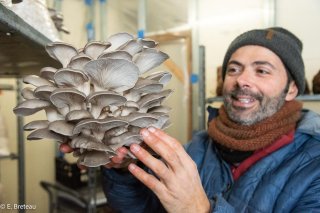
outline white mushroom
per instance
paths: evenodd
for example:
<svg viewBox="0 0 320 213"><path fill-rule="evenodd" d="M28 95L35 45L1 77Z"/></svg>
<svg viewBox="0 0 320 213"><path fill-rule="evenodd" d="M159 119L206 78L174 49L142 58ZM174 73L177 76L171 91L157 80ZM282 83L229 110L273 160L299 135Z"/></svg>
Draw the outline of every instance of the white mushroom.
<svg viewBox="0 0 320 213"><path fill-rule="evenodd" d="M85 94L75 89L71 88L59 88L52 92L52 93L50 97L51 103L59 109L63 110L62 112L64 116L69 112L74 110L78 110L85 109L85 101L86 97Z"/></svg>
<svg viewBox="0 0 320 213"><path fill-rule="evenodd" d="M74 125L65 121L66 120L56 120L58 121L54 121L49 124L48 129L52 131L61 135L68 136L73 136L73 133Z"/></svg>
<svg viewBox="0 0 320 213"><path fill-rule="evenodd" d="M149 79L154 80L164 85L165 85L171 80L172 76L173 75L169 72L163 71L164 72L159 72L153 73L145 78Z"/></svg>
<svg viewBox="0 0 320 213"><path fill-rule="evenodd" d="M127 42L118 48L118 50L122 50L127 52L131 55L133 55L137 54L137 53L142 51L143 47L142 44L139 43L135 40L131 40Z"/></svg>
<svg viewBox="0 0 320 213"><path fill-rule="evenodd" d="M44 100L34 99L29 99L22 102L17 106L13 109L13 110L16 115L25 116L31 115L37 112L50 106L52 104L49 102Z"/></svg>
<svg viewBox="0 0 320 213"><path fill-rule="evenodd" d="M36 75L28 75L23 78L23 82L26 84L30 84L36 87L47 85L52 86L54 86L54 84L48 80L40 77Z"/></svg>
<svg viewBox="0 0 320 213"><path fill-rule="evenodd" d="M51 57L55 59L61 63L63 67L67 67L67 66L71 60L74 56L78 55L78 52L76 48L69 44L61 42L54 42L50 44L49 43L46 47L46 50Z"/></svg>
<svg viewBox="0 0 320 213"><path fill-rule="evenodd" d="M135 90L139 91L139 93L149 93L160 92L163 88L163 84L159 83L158 82L151 79L141 78L139 78L136 84L132 89Z"/></svg>
<svg viewBox="0 0 320 213"><path fill-rule="evenodd" d="M92 150L110 152L108 153L116 154L113 150L103 143L96 138L92 136L88 135L79 135L72 139L70 143L68 144L74 149L85 149L90 151Z"/></svg>
<svg viewBox="0 0 320 213"><path fill-rule="evenodd" d="M27 137L28 140L33 140L48 139L52 139L61 143L66 142L67 138L65 136L55 133L51 131L47 128L42 128L44 129L37 129L30 133Z"/></svg>
<svg viewBox="0 0 320 213"><path fill-rule="evenodd" d="M124 44L130 40L132 40L134 37L131 35L127 33L116 33L118 34L111 35L111 36L107 38L107 42L111 43L111 45L108 49L108 51L112 51L117 50L120 46Z"/></svg>
<svg viewBox="0 0 320 213"><path fill-rule="evenodd" d="M142 51L134 56L133 61L139 68L140 74L142 74L158 66L170 57L166 54L156 49L151 48L147 48Z"/></svg>
<svg viewBox="0 0 320 213"><path fill-rule="evenodd" d="M77 55L73 57L67 67L70 68L79 70L83 70L84 65L87 63L92 60L92 58L86 55Z"/></svg>
<svg viewBox="0 0 320 213"><path fill-rule="evenodd" d="M44 86L40 86L35 89L34 94L35 97L43 100L50 101L50 96L55 89L57 89L57 87L45 85Z"/></svg>
<svg viewBox="0 0 320 213"><path fill-rule="evenodd" d="M69 121L73 121L77 122L81 120L86 119L92 118L92 117L91 113L86 110L73 110L66 114L66 120Z"/></svg>
<svg viewBox="0 0 320 213"><path fill-rule="evenodd" d="M97 59L100 54L105 50L111 46L111 43L108 42L92 41L88 43L87 43L84 48L83 52L87 55L94 59Z"/></svg>
<svg viewBox="0 0 320 213"><path fill-rule="evenodd" d="M33 89L29 87L26 87L21 90L21 94L24 99L36 99L36 97L34 95L34 91Z"/></svg>
<svg viewBox="0 0 320 213"><path fill-rule="evenodd" d="M133 87L138 79L139 73L138 67L130 61L122 59L115 59L107 58L105 59L99 59L88 62L84 67L85 73L89 76L94 87L94 91L113 90L120 93Z"/></svg>
<svg viewBox="0 0 320 213"><path fill-rule="evenodd" d="M99 166L108 164L110 162L110 158L115 156L107 152L99 151L86 151L79 156L77 163L88 167L97 167Z"/></svg>
<svg viewBox="0 0 320 213"><path fill-rule="evenodd" d="M53 77L55 73L57 70L56 68L50 67L45 67L41 69L40 72L40 77L50 80L53 80Z"/></svg>
<svg viewBox="0 0 320 213"><path fill-rule="evenodd" d="M99 56L98 59L107 58L119 59L123 59L131 61L132 59L132 55L125 51L121 50L116 50L118 51L106 52L104 53Z"/></svg>
<svg viewBox="0 0 320 213"><path fill-rule="evenodd" d="M120 95L113 92L107 91L99 91L101 92L97 92L90 94L91 95L87 97L87 100L90 104L91 102L91 113L93 117L94 118L98 118L100 115L102 111L102 109L106 107L107 106L113 105L116 106L122 105L126 102L126 98Z"/></svg>
<svg viewBox="0 0 320 213"><path fill-rule="evenodd" d="M57 71L54 76L54 80L56 84L60 87L67 88L74 88L88 96L90 92L90 86L89 77L84 72L70 68L62 68Z"/></svg>
<svg viewBox="0 0 320 213"><path fill-rule="evenodd" d="M148 127L149 126L157 122L158 116L153 114L146 113L142 113L134 112L127 116L121 117L121 118L129 123L129 125L136 126L142 128Z"/></svg>
<svg viewBox="0 0 320 213"><path fill-rule="evenodd" d="M24 125L23 129L26 131L29 131L39 129L48 128L49 122L48 120L34 120L36 121L32 121L25 125Z"/></svg>

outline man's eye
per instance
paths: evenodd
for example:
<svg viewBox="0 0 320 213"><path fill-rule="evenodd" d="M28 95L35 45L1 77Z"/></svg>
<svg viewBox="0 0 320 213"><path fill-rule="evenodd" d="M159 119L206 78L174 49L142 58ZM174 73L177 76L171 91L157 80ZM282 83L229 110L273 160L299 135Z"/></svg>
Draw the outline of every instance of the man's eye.
<svg viewBox="0 0 320 213"><path fill-rule="evenodd" d="M259 69L258 68L257 73L262 74L269 74L269 72L267 70Z"/></svg>
<svg viewBox="0 0 320 213"><path fill-rule="evenodd" d="M229 73L233 73L238 71L239 70L233 67L231 67L227 69L228 74Z"/></svg>

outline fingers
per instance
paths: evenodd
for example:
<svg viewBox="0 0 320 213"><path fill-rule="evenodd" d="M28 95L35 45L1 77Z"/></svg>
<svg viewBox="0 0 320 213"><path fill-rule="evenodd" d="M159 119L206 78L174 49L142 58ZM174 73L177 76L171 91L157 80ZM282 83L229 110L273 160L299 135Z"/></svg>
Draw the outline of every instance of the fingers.
<svg viewBox="0 0 320 213"><path fill-rule="evenodd" d="M69 153L73 152L73 149L66 143L64 143L60 145L59 150L64 153Z"/></svg>
<svg viewBox="0 0 320 213"><path fill-rule="evenodd" d="M169 181L172 175L170 171L166 165L161 161L157 159L139 145L137 144L132 144L130 147L130 149L133 153L140 161L154 172L158 177L166 182L168 179Z"/></svg>
<svg viewBox="0 0 320 213"><path fill-rule="evenodd" d="M179 143L174 139L164 133L158 132L158 130L154 128L150 128L146 129L140 130L143 137L145 143L153 150L161 156L163 160L167 163L167 165L175 171L179 168L181 168L182 161L184 157L186 154L184 150L180 144L172 144L175 143ZM157 133L162 137L157 137L156 133Z"/></svg>
<svg viewBox="0 0 320 213"><path fill-rule="evenodd" d="M154 176L149 174L135 164L131 163L128 167L129 170L132 174L133 175L145 185L153 191L158 196L162 194L161 191L162 193L165 189L165 186Z"/></svg>

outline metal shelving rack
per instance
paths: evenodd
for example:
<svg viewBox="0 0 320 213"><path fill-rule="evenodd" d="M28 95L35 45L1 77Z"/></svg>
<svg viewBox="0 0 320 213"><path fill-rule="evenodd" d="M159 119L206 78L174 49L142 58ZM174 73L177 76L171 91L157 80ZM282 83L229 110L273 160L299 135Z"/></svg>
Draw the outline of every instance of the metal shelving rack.
<svg viewBox="0 0 320 213"><path fill-rule="evenodd" d="M52 41L31 26L13 12L1 4L0 5L0 78L17 78L17 86L16 90L18 91L17 100L20 101L20 97L19 93L21 86L21 76L38 73L41 68L47 66L55 67L59 66L58 62L54 61L45 51L44 45ZM18 136L18 154L11 154L10 156L1 158L9 158L18 160L18 188L19 204L25 204L25 182L24 159L24 145L23 122L23 118L18 116L17 121L18 128L17 132ZM19 212L25 212L25 210L19 210Z"/></svg>

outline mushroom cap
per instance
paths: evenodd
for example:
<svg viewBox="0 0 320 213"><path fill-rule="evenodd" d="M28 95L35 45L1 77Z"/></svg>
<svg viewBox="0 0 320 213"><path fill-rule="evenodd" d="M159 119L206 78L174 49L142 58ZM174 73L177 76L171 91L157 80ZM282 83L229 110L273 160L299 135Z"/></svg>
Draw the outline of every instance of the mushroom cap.
<svg viewBox="0 0 320 213"><path fill-rule="evenodd" d="M153 48L146 48L141 52L135 55L133 59L133 62L138 66L140 73L141 74L142 74L158 66L170 57L165 53Z"/></svg>
<svg viewBox="0 0 320 213"><path fill-rule="evenodd" d="M67 138L64 136L51 131L47 128L42 128L44 129L37 129L30 133L27 137L28 140L33 140L48 139L52 139L62 143L66 141Z"/></svg>
<svg viewBox="0 0 320 213"><path fill-rule="evenodd" d="M92 118L92 117L91 113L86 110L73 110L66 114L66 120L69 121L78 121L80 120Z"/></svg>
<svg viewBox="0 0 320 213"><path fill-rule="evenodd" d="M163 72L157 72L153 73L146 77L148 79L154 80L164 85L165 85L171 80L172 76L172 74L171 73L166 71L161 71Z"/></svg>
<svg viewBox="0 0 320 213"><path fill-rule="evenodd" d="M21 94L24 99L35 99L36 97L34 95L34 89L29 87L26 87L21 90Z"/></svg>
<svg viewBox="0 0 320 213"><path fill-rule="evenodd" d="M61 135L68 136L73 136L73 134L74 124L69 123L64 120L58 120L50 123L48 129L52 131Z"/></svg>
<svg viewBox="0 0 320 213"><path fill-rule="evenodd" d="M128 51L121 50L117 50L115 51L102 53L98 58L99 59L108 58L119 59L123 59L127 60L132 61L132 55L127 52Z"/></svg>
<svg viewBox="0 0 320 213"><path fill-rule="evenodd" d="M54 105L58 108L71 107L69 106L76 105L83 105L84 102L86 98L85 94L73 88L58 88L51 93L50 99L53 105Z"/></svg>
<svg viewBox="0 0 320 213"><path fill-rule="evenodd" d="M108 51L112 51L116 50L121 46L130 40L134 39L134 37L130 34L123 32L121 33L114 34L107 38L107 42L111 43L111 45L108 49Z"/></svg>
<svg viewBox="0 0 320 213"><path fill-rule="evenodd" d="M85 149L89 151L94 150L99 151L103 151L111 153L116 154L115 152L106 145L91 135L80 135L75 137L74 137L70 143L68 144L74 149Z"/></svg>
<svg viewBox="0 0 320 213"><path fill-rule="evenodd" d="M114 137L107 141L107 144L108 142L110 148L115 151L119 148L123 146L128 146L134 143L140 144L143 140L140 134L135 133L131 132L126 132L118 136Z"/></svg>
<svg viewBox="0 0 320 213"><path fill-rule="evenodd" d="M94 118L98 118L100 116L101 112L104 107L112 105L117 106L123 105L126 101L126 98L118 94L111 91L98 91L100 92L95 92L90 94L87 98L88 103L91 103L91 112Z"/></svg>
<svg viewBox="0 0 320 213"><path fill-rule="evenodd" d="M110 158L116 155L112 154L111 154L107 152L99 151L86 151L79 156L77 163L88 167L96 167L108 164L111 161Z"/></svg>
<svg viewBox="0 0 320 213"><path fill-rule="evenodd" d="M78 70L70 68L63 68L61 69L60 69L55 73L54 78L55 83L60 87L77 87L84 84L84 83L89 81L89 77L85 73L80 70Z"/></svg>
<svg viewBox="0 0 320 213"><path fill-rule="evenodd" d="M88 62L84 67L85 73L90 77L91 81L94 85L95 91L108 90L113 90L117 92L122 92L126 90L131 89L135 84L138 79L139 73L138 67L130 61L122 59L115 59L108 58L104 59L99 59Z"/></svg>
<svg viewBox="0 0 320 213"><path fill-rule="evenodd" d="M72 69L83 70L84 65L90 61L92 60L92 58L86 55L77 55L72 58L71 59L71 60L67 67Z"/></svg>
<svg viewBox="0 0 320 213"><path fill-rule="evenodd" d="M150 48L154 48L160 43L153 41L155 40L153 40L146 38L142 38L144 39L139 38L138 40L137 38L137 42L138 42L144 47Z"/></svg>
<svg viewBox="0 0 320 213"><path fill-rule="evenodd" d="M36 75L28 75L23 78L23 82L26 84L31 84L35 86L36 87L47 85L52 86L54 86L54 84L48 80L40 77Z"/></svg>
<svg viewBox="0 0 320 213"><path fill-rule="evenodd" d="M142 51L143 47L141 43L139 43L135 40L130 40L118 48L118 50L123 50L127 52L131 55L133 55L137 54L137 53Z"/></svg>
<svg viewBox="0 0 320 213"><path fill-rule="evenodd" d="M94 119L86 119L79 122L75 127L73 131L73 134L77 134L81 132L82 129L87 129L94 130L98 132L103 132L103 134L108 130L116 127L129 125L128 124L128 122L124 120L117 118L109 117L111 118L101 119L100 120Z"/></svg>
<svg viewBox="0 0 320 213"><path fill-rule="evenodd" d="M34 120L36 121L32 121L28 123L26 125L25 124L23 128L25 131L29 131L33 130L38 129L48 128L49 125L49 121L47 120Z"/></svg>
<svg viewBox="0 0 320 213"><path fill-rule="evenodd" d="M160 92L163 88L163 84L159 83L158 82L151 79L141 78L139 78L136 84L133 89L137 90L141 93L149 93Z"/></svg>
<svg viewBox="0 0 320 213"><path fill-rule="evenodd" d="M140 107L140 109L144 107L150 108L155 106L151 104L158 101L161 104L162 101L169 96L172 92L173 91L169 89L156 93L151 93L144 95L146 96L141 97L141 99L137 102Z"/></svg>
<svg viewBox="0 0 320 213"><path fill-rule="evenodd" d="M51 95L53 91L57 89L57 87L46 85L42 86L40 86L35 89L34 92L34 96L38 98L43 100L50 101L50 95Z"/></svg>
<svg viewBox="0 0 320 213"><path fill-rule="evenodd" d="M49 102L44 100L36 99L29 99L22 102L17 106L13 109L13 110L16 115L25 116L31 115L41 110L50 106L52 104Z"/></svg>
<svg viewBox="0 0 320 213"><path fill-rule="evenodd" d="M157 122L158 116L153 114L145 113L134 112L126 116L120 118L130 123L129 124L129 125L136 126L142 128L148 127L149 126Z"/></svg>
<svg viewBox="0 0 320 213"><path fill-rule="evenodd" d="M49 44L48 44L45 48L48 54L53 58L61 63L63 67L67 67L67 66L71 60L74 56L78 55L78 53L77 49L73 46L69 44L62 42L54 42Z"/></svg>
<svg viewBox="0 0 320 213"><path fill-rule="evenodd" d="M97 59L100 54L105 50L111 46L111 43L107 42L96 41L92 41L88 43L87 43L84 48L83 52L87 55L94 59Z"/></svg>
<svg viewBox="0 0 320 213"><path fill-rule="evenodd" d="M56 68L50 67L43 67L40 71L40 77L50 80L53 80L53 77L55 73L57 70Z"/></svg>

